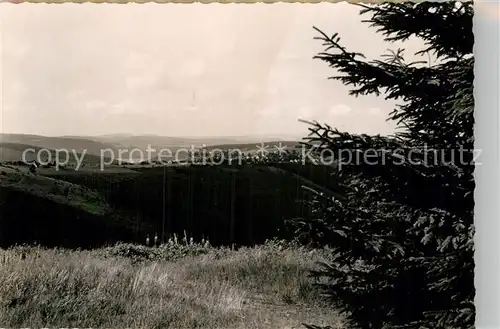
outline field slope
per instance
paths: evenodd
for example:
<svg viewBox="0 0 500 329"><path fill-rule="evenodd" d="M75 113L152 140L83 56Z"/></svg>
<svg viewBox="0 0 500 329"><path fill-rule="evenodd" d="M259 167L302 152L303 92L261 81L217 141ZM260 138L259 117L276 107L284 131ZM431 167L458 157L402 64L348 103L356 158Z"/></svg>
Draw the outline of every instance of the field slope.
<svg viewBox="0 0 500 329"><path fill-rule="evenodd" d="M102 245L109 242L116 242L113 237L120 237L125 240L133 238L132 233L127 227L127 222L120 217L119 213L108 204L101 194L86 187L61 180L20 171L9 167L0 166L0 246L7 246L17 243L31 243L35 241L48 246L87 247Z"/></svg>
<svg viewBox="0 0 500 329"><path fill-rule="evenodd" d="M305 328L300 324L333 325L337 328L342 328L342 318L324 303L307 272L316 266L317 261L325 260L329 253L271 242L258 247L235 250L193 244L171 243L159 248L149 248L131 245L123 245L90 251L72 252L58 249L24 248L20 247L0 252L0 323L6 327L133 328L274 329ZM180 255L173 260L163 256Z"/></svg>

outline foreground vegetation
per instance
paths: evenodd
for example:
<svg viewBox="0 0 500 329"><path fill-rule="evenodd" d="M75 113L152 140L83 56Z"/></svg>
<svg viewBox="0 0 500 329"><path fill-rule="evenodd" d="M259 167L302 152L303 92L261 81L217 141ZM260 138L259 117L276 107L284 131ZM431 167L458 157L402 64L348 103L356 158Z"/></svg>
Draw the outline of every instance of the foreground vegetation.
<svg viewBox="0 0 500 329"><path fill-rule="evenodd" d="M205 243L171 242L158 248L150 248L138 245L124 244L88 251L70 251L62 249L48 249L40 247L15 247L0 252L0 322L2 326L13 327L174 328L300 328L302 323L309 321L341 325L341 319L337 314L325 311L324 302L312 279L308 277L308 271L316 266L316 262L328 259L328 250L310 250L296 245L271 241L259 247L234 250L227 248L215 248Z"/></svg>

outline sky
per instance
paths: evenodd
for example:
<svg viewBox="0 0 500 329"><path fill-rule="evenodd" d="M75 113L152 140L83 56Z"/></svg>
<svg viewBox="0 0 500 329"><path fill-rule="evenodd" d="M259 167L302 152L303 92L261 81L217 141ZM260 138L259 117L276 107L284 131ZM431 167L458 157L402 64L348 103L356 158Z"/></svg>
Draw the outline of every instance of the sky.
<svg viewBox="0 0 500 329"><path fill-rule="evenodd" d="M365 23L356 6L346 3L296 4L124 4L56 4L0 4L0 21L2 53L1 132L6 133L20 133L50 135L153 134L171 136L243 136L248 135L305 136L308 126L297 119L316 120L351 133L388 134L394 132L394 124L385 120L395 104L375 96L352 97L348 95L349 89L337 81L326 79L337 74L327 64L311 57L323 50L321 41L312 39L317 35L313 25L330 34L338 31L342 43L351 50L364 53L369 59L380 58L389 48L405 47L408 60L426 59L412 55L422 47L421 40L412 40L402 44L390 44Z"/></svg>

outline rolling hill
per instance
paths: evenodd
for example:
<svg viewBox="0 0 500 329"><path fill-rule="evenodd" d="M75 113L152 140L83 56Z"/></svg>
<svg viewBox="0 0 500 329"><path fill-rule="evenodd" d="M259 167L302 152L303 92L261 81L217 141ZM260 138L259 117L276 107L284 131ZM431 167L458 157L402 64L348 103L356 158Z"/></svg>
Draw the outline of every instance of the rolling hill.
<svg viewBox="0 0 500 329"><path fill-rule="evenodd" d="M207 150L221 149L222 150L239 150L245 152L257 151L261 145L262 142L268 151L275 151L280 144L285 150L290 151L300 146L300 142L296 141L265 140L261 142L249 143L239 143L227 144L211 145L206 147Z"/></svg>
<svg viewBox="0 0 500 329"><path fill-rule="evenodd" d="M49 137L33 135L3 134L0 143L0 162L20 161L24 150L31 148L36 152L43 148L49 149L52 158L57 149L88 150L83 163L88 164L78 170L67 169L57 171L52 168L38 168L36 174L29 173L27 166L17 166L10 163L0 165L0 234L0 245L15 242L42 241L46 244L86 246L107 243L111 240L132 241L145 233L144 228L148 227L159 232L162 225L162 217L166 218L168 231L180 234L185 230L196 237L209 236L218 244L234 243L247 245L263 241L277 234L289 234L282 230L285 221L298 216L310 216L306 206L297 204L297 199L302 193L301 185L319 189L331 184L328 172L329 168L307 168L301 165L275 164L233 166L171 166L165 171L162 167L148 166L111 166L103 171L95 169L101 160L100 156L101 148L116 150L130 143L147 147L151 140L161 144L173 151L201 142L214 142L206 149L239 149L245 153L257 149L258 142L214 138L210 140L175 138L156 136L100 136L101 140L77 136ZM281 143L288 151L297 146L299 142L268 139L269 151ZM32 152L27 161L36 159ZM81 237L81 232L88 234L88 238Z"/></svg>
<svg viewBox="0 0 500 329"><path fill-rule="evenodd" d="M27 150L31 150L25 154L25 159L28 164L34 161L39 161L45 163L56 160L56 150L50 148L18 143L0 143L0 163L5 162L14 162L23 161L23 153ZM67 163L71 166L73 166L77 163L77 159L83 159L82 163L86 165L96 165L100 164L101 158L99 155L90 154L87 152L82 158L82 154L78 152L76 154L69 148L69 158ZM62 153L60 155L60 163L66 162L66 154ZM111 161L111 158L104 156L103 158L106 163ZM43 149L50 152L39 152ZM39 159L36 157L39 156Z"/></svg>
<svg viewBox="0 0 500 329"><path fill-rule="evenodd" d="M112 149L116 154L119 148L111 143L107 143L86 138L64 137L53 137L37 135L19 134L0 134L0 143L12 145L13 144L28 145L32 147L52 149L50 150L63 149L74 150L79 153L82 153L85 149L87 154L92 155L101 156L101 150Z"/></svg>
<svg viewBox="0 0 500 329"><path fill-rule="evenodd" d="M297 146L299 142L274 138L263 136L241 137L195 137L191 138L148 135L131 135L121 134L92 137L84 136L70 136L50 137L38 135L18 134L0 134L0 162L11 161L21 161L23 151L30 148L40 151L42 148L50 150L52 159L57 149L65 149L70 152L72 160L75 160L74 151L80 156L85 149L84 164L100 164L101 153L106 163L112 158L126 162L146 161L150 155L152 160L158 160L160 156L171 156L178 160L184 160L187 156L186 150L202 147L204 144L208 150L220 149L225 150L241 150L242 152L257 151L257 145L263 143L268 146L269 151L275 150L275 147L281 143L286 146L286 150L290 150ZM29 154L28 160L32 161L36 159L34 154ZM41 157L45 161L48 155L46 154ZM152 151L148 153L148 146ZM158 154L163 149L164 153Z"/></svg>
<svg viewBox="0 0 500 329"><path fill-rule="evenodd" d="M115 236L121 239L133 239L134 231L129 228L128 223L118 210L111 207L102 195L98 192L80 185L49 177L27 173L7 167L0 166L0 247L16 244L37 242L47 246L90 247L116 242Z"/></svg>
<svg viewBox="0 0 500 329"><path fill-rule="evenodd" d="M112 144L119 147L121 146L127 148L137 148L145 151L149 146L153 149L158 150L164 148L168 148L170 151L175 152L181 148L188 148L192 147L196 148L204 146L215 148L215 147L225 149L239 145L249 144L253 147L258 143L265 142L271 140L283 141L276 137L264 136L260 136L246 137L242 136L228 137L175 137L151 135L107 135L105 136L91 137L103 143Z"/></svg>

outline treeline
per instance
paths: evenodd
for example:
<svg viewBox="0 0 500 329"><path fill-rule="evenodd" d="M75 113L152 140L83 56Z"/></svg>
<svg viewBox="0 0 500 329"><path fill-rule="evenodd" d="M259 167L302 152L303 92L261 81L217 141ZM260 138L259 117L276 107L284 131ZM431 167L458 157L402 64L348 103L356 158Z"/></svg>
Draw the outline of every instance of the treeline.
<svg viewBox="0 0 500 329"><path fill-rule="evenodd" d="M292 238L295 233L285 224L296 217L311 217L311 209L306 202L308 195L302 186L328 191L335 190L335 177L331 175L335 169L329 166L307 165L287 163L276 163L263 165L240 165L169 167L143 168L137 169L138 174L111 173L102 172L88 173L57 174L57 178L94 189L101 193L110 205L128 217L128 227L141 243L145 234L143 228L148 226L151 234L165 232L166 236L174 233L181 234L185 231L194 238L207 238L215 245L251 245L261 243L272 237Z"/></svg>

